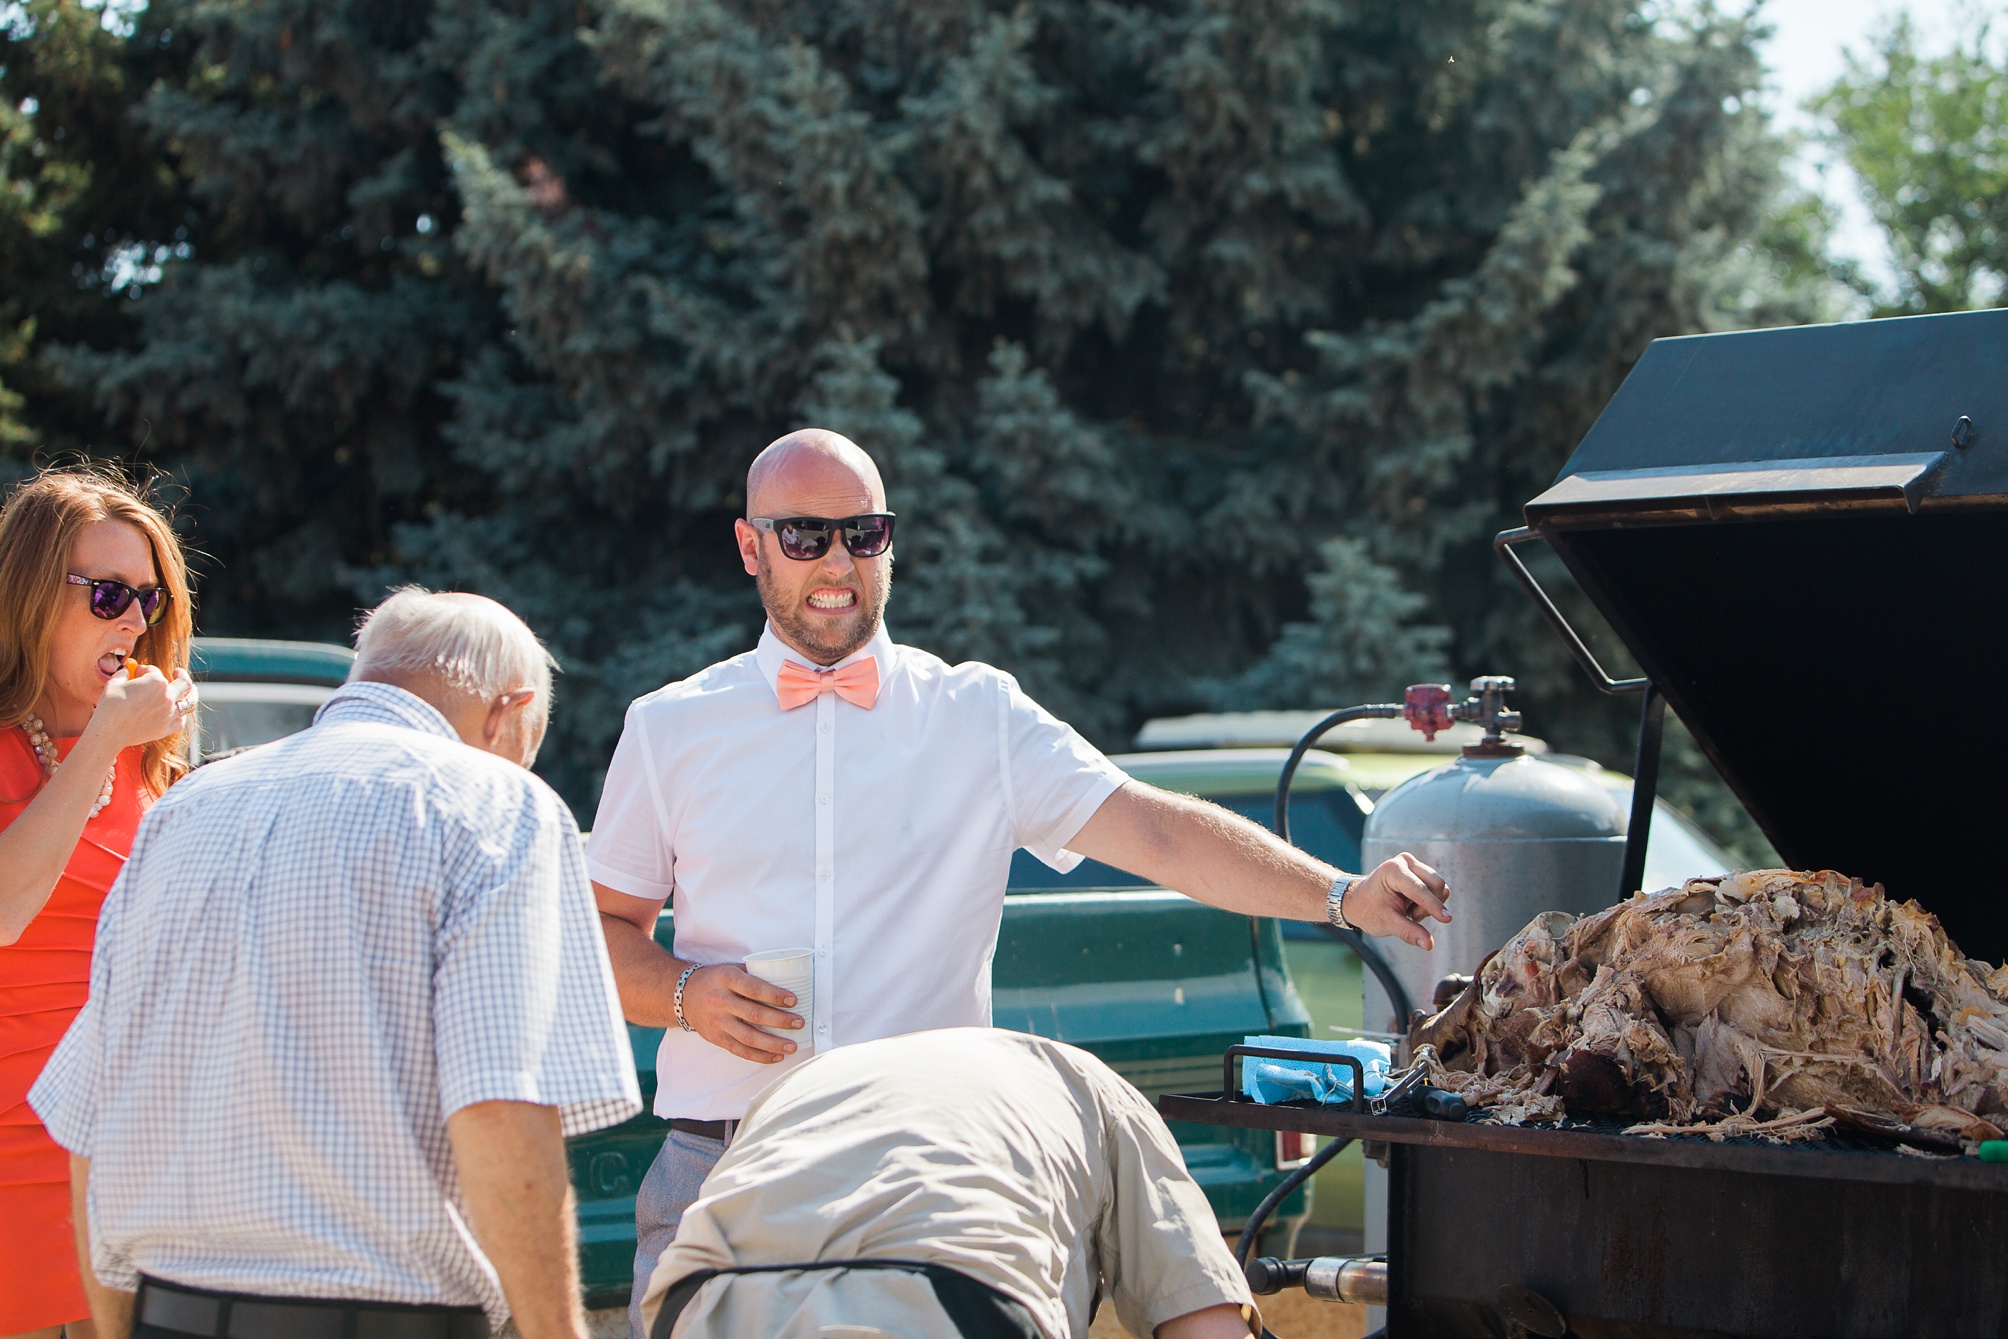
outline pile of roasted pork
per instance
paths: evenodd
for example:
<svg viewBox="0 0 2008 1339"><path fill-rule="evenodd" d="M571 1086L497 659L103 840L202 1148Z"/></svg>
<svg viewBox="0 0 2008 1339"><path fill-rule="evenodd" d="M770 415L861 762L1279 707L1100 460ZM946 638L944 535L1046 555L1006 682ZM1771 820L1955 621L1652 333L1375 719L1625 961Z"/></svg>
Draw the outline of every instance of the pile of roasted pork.
<svg viewBox="0 0 2008 1339"><path fill-rule="evenodd" d="M1513 1123L1592 1117L1628 1119L1634 1134L1752 1135L1777 1140L1820 1138L1832 1126L1885 1135L1916 1150L1953 1151L2001 1135L2008 1122L2008 970L1962 957L1931 914L1833 872L1762 870L1689 883L1579 918L1556 912L1538 917L1490 958L1456 1000L1419 1025L1412 1040L1437 1048L1431 1082L1459 1093L1495 1120Z"/></svg>

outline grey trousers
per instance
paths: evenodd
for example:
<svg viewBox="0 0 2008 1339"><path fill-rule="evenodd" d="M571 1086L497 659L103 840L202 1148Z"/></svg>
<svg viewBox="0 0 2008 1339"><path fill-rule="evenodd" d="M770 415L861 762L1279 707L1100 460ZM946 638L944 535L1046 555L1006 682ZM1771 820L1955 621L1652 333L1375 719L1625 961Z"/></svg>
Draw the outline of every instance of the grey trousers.
<svg viewBox="0 0 2008 1339"><path fill-rule="evenodd" d="M640 1306L659 1259L674 1237L684 1211L697 1200L702 1181L727 1149L729 1143L671 1130L636 1194L637 1246L629 1314L631 1339L646 1339Z"/></svg>

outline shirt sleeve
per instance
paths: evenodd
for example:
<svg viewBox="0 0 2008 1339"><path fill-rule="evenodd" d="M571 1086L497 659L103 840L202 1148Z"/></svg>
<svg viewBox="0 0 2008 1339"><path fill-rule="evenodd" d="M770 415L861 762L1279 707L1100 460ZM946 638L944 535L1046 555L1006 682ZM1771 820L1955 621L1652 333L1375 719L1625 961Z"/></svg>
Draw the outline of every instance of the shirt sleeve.
<svg viewBox="0 0 2008 1339"><path fill-rule="evenodd" d="M91 1157L101 1069L101 1008L96 1002L95 982L91 999L79 1013L28 1093L28 1104L47 1128L51 1138L67 1151L86 1158Z"/></svg>
<svg viewBox="0 0 2008 1339"><path fill-rule="evenodd" d="M1109 1073L1093 1081L1104 1118L1104 1145L1110 1193L1097 1229L1097 1247L1107 1291L1125 1330L1132 1335L1150 1335L1161 1325L1180 1316L1223 1304L1241 1307L1257 1333L1263 1333L1246 1279L1229 1251L1203 1190L1196 1184L1164 1122L1141 1095L1122 1080Z"/></svg>
<svg viewBox="0 0 2008 1339"><path fill-rule="evenodd" d="M518 788L499 784L479 810L480 828L469 833L448 870L449 896L435 944L434 997L435 1039L442 1117L481 1101L506 1100L558 1107L566 1137L621 1122L640 1112L640 1098L635 1069L574 823L557 795L526 775Z"/></svg>
<svg viewBox="0 0 2008 1339"><path fill-rule="evenodd" d="M674 870L665 809L662 803L662 778L656 767L639 701L628 709L621 735L608 768L588 848L588 869L592 880L623 893L640 898L667 902L674 890Z"/></svg>
<svg viewBox="0 0 2008 1339"><path fill-rule="evenodd" d="M1130 778L1071 726L1055 718L1020 689L1014 678L1003 676L1000 709L1003 761L1017 844L1059 872L1069 872L1083 857L1065 848L1103 803Z"/></svg>

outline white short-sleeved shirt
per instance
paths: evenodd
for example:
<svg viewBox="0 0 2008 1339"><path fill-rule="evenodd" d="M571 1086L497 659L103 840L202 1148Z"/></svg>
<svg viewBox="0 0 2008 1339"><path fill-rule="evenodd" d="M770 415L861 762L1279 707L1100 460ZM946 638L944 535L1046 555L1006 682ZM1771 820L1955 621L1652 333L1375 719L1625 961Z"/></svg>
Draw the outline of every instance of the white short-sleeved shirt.
<svg viewBox="0 0 2008 1339"><path fill-rule="evenodd" d="M507 1312L496 1274L466 1226L446 1118L472 1103L500 1100L557 1106L567 1136L620 1122L640 1111L640 1093L572 816L555 792L526 770L463 744L444 717L420 698L388 684L361 682L340 688L307 731L199 769L154 804L101 911L88 1001L29 1096L57 1143L92 1160L89 1192L95 1269L111 1286L132 1289L140 1272L187 1286L268 1295L484 1306L498 1325Z"/></svg>
<svg viewBox="0 0 2008 1339"><path fill-rule="evenodd" d="M813 1031L796 1054L925 1029L990 1024L990 966L1012 854L1022 846L1063 872L1079 861L1065 846L1128 777L1085 739L1028 698L1009 675L979 662L953 665L880 634L841 665L876 656L882 687L870 711L828 693L789 712L780 710L775 685L784 659L806 664L767 628L756 649L639 699L632 705L608 772L587 855L593 880L637 899L672 900L677 956L701 963L737 962L762 949L814 949ZM740 1059L696 1035L670 1029L657 1054L657 1116L733 1120L780 1069Z"/></svg>

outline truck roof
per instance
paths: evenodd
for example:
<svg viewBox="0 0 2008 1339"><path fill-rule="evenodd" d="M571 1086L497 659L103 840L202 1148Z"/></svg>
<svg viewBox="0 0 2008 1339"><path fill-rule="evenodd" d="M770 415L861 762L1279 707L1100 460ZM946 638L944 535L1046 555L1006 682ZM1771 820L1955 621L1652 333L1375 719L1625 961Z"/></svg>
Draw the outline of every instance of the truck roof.
<svg viewBox="0 0 2008 1339"><path fill-rule="evenodd" d="M1145 751L1247 747L1290 747L1334 708L1205 713L1147 720L1133 741L1136 749ZM1319 741L1321 750L1340 753L1363 752L1436 755L1454 755L1465 745L1479 742L1483 733L1475 723L1458 722L1429 740L1400 719L1355 720L1333 728ZM1507 737L1533 753L1546 752L1547 744L1536 738L1515 734Z"/></svg>
<svg viewBox="0 0 2008 1339"><path fill-rule="evenodd" d="M345 682L355 654L347 648L329 643L284 640L217 637L200 637L193 639L190 670L193 679L339 686Z"/></svg>
<svg viewBox="0 0 2008 1339"><path fill-rule="evenodd" d="M1111 760L1134 778L1166 790L1213 795L1273 794L1283 756L1274 748L1221 748L1159 751L1114 755ZM1362 770L1354 760L1320 749L1311 749L1303 757L1292 788L1302 791L1337 789L1362 786L1359 776ZM1420 760L1424 767L1437 765L1435 759Z"/></svg>

